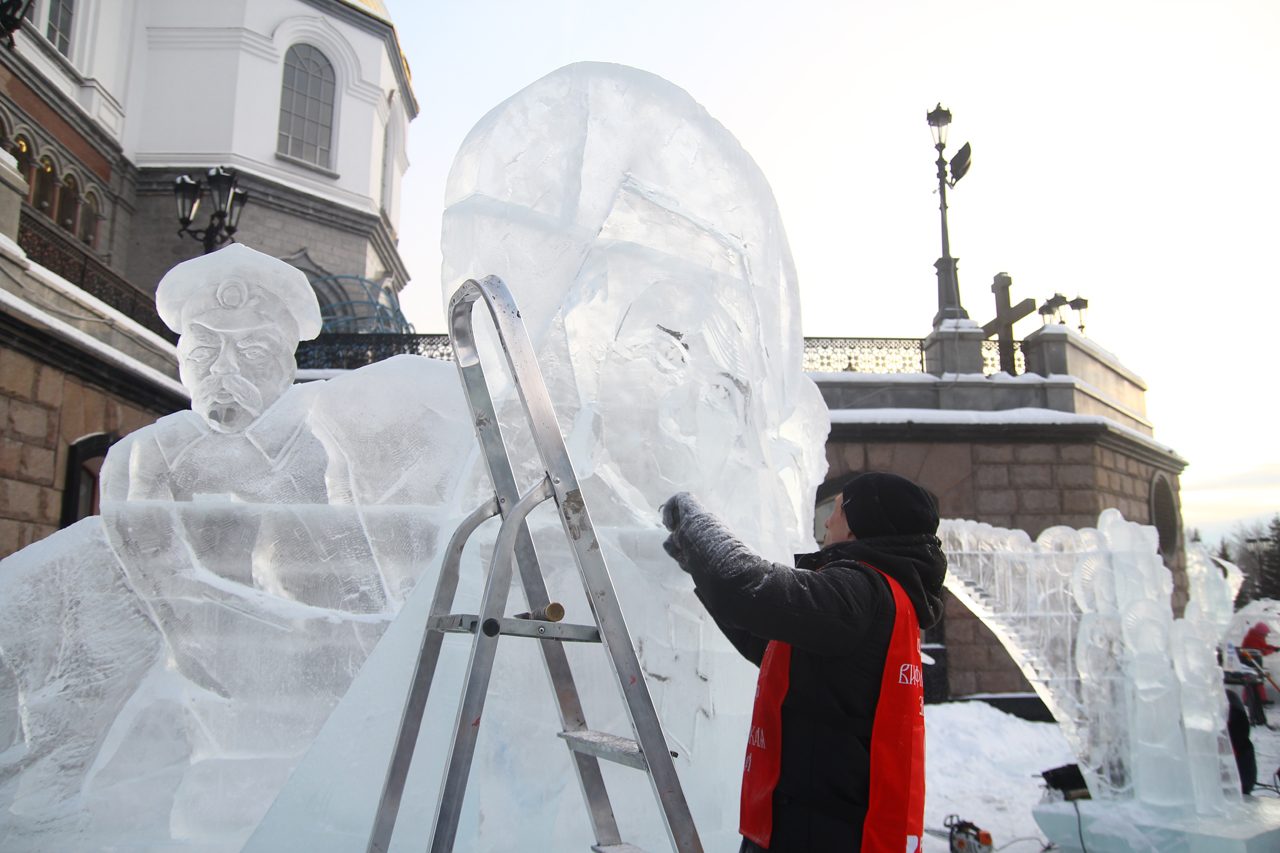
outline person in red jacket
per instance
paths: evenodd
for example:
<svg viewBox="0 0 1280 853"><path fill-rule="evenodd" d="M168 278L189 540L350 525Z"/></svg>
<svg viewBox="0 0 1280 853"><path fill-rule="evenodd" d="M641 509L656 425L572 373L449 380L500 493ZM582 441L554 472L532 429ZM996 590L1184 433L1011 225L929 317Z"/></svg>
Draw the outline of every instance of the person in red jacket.
<svg viewBox="0 0 1280 853"><path fill-rule="evenodd" d="M1246 634L1241 644L1243 648L1258 650L1264 655L1280 651L1280 647L1274 646L1268 643L1267 638L1271 631L1270 627L1264 622L1260 621L1253 625Z"/></svg>
<svg viewBox="0 0 1280 853"><path fill-rule="evenodd" d="M924 773L924 724L919 629L935 624L942 614L941 588L947 564L937 536L938 514L934 497L913 482L892 474L868 473L847 483L829 520L823 550L795 557L795 568L758 557L686 492L671 497L662 508L663 523L672 532L663 547L694 580L696 594L733 646L760 669L742 779L740 821L743 853L912 853L920 848L923 831Z"/></svg>
<svg viewBox="0 0 1280 853"><path fill-rule="evenodd" d="M1266 639L1271 632L1270 627L1264 622L1259 621L1248 630L1241 644L1242 651L1241 656L1243 661L1257 668L1265 675L1266 668L1263 656L1276 652L1279 648L1270 644ZM1258 702L1263 703L1268 702L1266 687L1262 682L1254 686L1257 693Z"/></svg>

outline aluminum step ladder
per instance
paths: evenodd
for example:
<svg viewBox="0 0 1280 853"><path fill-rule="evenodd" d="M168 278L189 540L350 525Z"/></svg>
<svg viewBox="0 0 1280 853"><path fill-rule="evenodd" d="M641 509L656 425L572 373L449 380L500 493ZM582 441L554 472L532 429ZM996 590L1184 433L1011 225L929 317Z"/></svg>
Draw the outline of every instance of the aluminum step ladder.
<svg viewBox="0 0 1280 853"><path fill-rule="evenodd" d="M610 760L647 773L673 848L680 853L701 853L702 848L595 533L528 336L511 293L501 279L467 280L452 297L449 311L450 339L496 494L464 519L447 546L422 644L367 850L371 853L387 853L445 632L467 632L475 635L432 830L431 853L449 853L453 847L498 641L504 635L538 640L559 706L563 738L571 754L593 829L597 853L640 853L639 849L622 841L598 760ZM488 308L546 474L528 491L520 495L476 346L472 324L473 307L480 301ZM560 623L563 607L551 601L525 519L536 506L553 498L592 609L593 625ZM589 730L564 647L565 642L601 642L609 654L635 736L631 738ZM452 614L463 548L475 528L496 514L502 517L479 614ZM530 611L512 618L505 615L515 562Z"/></svg>

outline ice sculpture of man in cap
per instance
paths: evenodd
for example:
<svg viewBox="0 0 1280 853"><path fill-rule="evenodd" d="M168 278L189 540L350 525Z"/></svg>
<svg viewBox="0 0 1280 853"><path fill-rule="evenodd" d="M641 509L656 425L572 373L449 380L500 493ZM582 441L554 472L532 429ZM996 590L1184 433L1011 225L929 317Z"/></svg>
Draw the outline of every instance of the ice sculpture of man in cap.
<svg viewBox="0 0 1280 853"><path fill-rule="evenodd" d="M314 338L322 328L318 302L304 274L289 264L237 243L218 251L177 265L160 282L155 296L160 317L180 336L178 350L181 379L192 395L192 410L167 416L140 438L126 437L127 445L114 451L103 476L105 500L188 500L217 495L261 503L325 503L325 450L303 424L315 390L292 384L297 370L293 355L298 341Z"/></svg>

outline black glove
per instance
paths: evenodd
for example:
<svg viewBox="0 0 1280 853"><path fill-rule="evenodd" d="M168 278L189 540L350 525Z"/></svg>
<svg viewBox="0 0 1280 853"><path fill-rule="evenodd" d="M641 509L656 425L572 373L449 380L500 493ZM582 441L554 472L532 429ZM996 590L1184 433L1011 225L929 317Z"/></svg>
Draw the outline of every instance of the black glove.
<svg viewBox="0 0 1280 853"><path fill-rule="evenodd" d="M678 536L680 525L686 520L705 511L701 506L688 492L680 492L668 499L661 507L662 524L673 533L663 543L664 550L675 560L682 570L689 573L688 556L685 550L680 544Z"/></svg>
<svg viewBox="0 0 1280 853"><path fill-rule="evenodd" d="M661 512L662 522L667 529L674 532L681 523L691 516L705 512L700 503L689 492L680 492L675 494L662 505Z"/></svg>

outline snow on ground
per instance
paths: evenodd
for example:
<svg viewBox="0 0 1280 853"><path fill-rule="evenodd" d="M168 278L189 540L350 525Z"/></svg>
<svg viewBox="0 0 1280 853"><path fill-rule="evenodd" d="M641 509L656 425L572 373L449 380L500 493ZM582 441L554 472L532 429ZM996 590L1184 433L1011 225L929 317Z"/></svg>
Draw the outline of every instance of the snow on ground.
<svg viewBox="0 0 1280 853"><path fill-rule="evenodd" d="M1032 722L1004 713L983 702L975 701L926 705L926 827L943 831L945 818L953 813L992 833L994 849L1006 848L1012 853L1036 853L1044 846L1044 837L1030 812L1044 793L1041 771L1076 762L1057 724ZM1258 782L1272 784L1280 762L1280 731L1255 726L1250 734L1257 754ZM926 835L923 853L948 853L947 840ZM1271 723L1280 727L1280 703L1267 708ZM1265 790L1255 790L1255 796L1278 796Z"/></svg>
<svg viewBox="0 0 1280 853"><path fill-rule="evenodd" d="M997 848L1020 836L1032 836L1040 842L1026 841L1010 847L1010 851L1038 851L1044 844L1030 810L1040 800L1043 788L1039 772L1075 761L1067 742L1056 724L1031 722L1003 712L983 702L977 701L926 705L926 788L925 827L943 831L945 818L952 813L991 832ZM949 845L945 839L926 836L923 853L946 853Z"/></svg>

